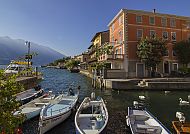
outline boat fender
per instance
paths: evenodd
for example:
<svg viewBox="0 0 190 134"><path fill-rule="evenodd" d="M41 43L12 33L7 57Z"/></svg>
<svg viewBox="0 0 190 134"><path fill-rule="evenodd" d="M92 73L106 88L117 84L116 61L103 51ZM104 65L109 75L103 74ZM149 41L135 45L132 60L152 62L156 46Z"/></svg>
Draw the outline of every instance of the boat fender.
<svg viewBox="0 0 190 134"><path fill-rule="evenodd" d="M22 130L23 129L19 128L16 130L16 134L23 134Z"/></svg>
<svg viewBox="0 0 190 134"><path fill-rule="evenodd" d="M43 98L47 97L48 95L48 93L45 93L43 96Z"/></svg>
<svg viewBox="0 0 190 134"><path fill-rule="evenodd" d="M129 116L126 116L126 121L128 127L130 125L129 120Z"/></svg>
<svg viewBox="0 0 190 134"><path fill-rule="evenodd" d="M94 100L95 98L95 92L92 92L91 95L91 99Z"/></svg>

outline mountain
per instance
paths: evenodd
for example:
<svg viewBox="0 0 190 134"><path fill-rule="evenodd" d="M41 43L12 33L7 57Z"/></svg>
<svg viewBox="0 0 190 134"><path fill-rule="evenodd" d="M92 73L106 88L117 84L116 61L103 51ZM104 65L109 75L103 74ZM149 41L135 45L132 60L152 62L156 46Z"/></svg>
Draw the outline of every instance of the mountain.
<svg viewBox="0 0 190 134"><path fill-rule="evenodd" d="M11 60L17 60L20 58L24 58L25 54L27 54L28 46L25 45L25 40L19 39L13 39L7 36L3 37L0 37L0 64L9 64ZM32 63L33 61L34 65L44 65L49 63L55 60L65 57L66 56L48 47L36 44L36 43L31 42L31 48L30 50L32 54L34 52L38 54L35 56L33 56Z"/></svg>

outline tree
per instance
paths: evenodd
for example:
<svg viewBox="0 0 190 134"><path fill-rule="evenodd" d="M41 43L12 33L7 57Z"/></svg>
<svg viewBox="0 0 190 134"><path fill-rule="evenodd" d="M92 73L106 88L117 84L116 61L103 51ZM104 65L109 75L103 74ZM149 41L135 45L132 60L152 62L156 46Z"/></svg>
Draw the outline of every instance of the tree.
<svg viewBox="0 0 190 134"><path fill-rule="evenodd" d="M57 66L59 62L65 63L66 62L72 58L70 57L64 57L61 59L55 60L54 62L47 64L50 66Z"/></svg>
<svg viewBox="0 0 190 134"><path fill-rule="evenodd" d="M113 49L113 47L114 46L110 45L107 41L104 45L98 48L96 48L96 53L95 51L97 60L98 62L98 58L102 55L108 54L108 55L112 53ZM96 62L93 66L94 69L103 69L101 68L106 67L106 62L100 62L102 63Z"/></svg>
<svg viewBox="0 0 190 134"><path fill-rule="evenodd" d="M96 58L98 59L100 55L107 54L111 54L113 47L114 46L107 44L109 43L105 43L104 45L98 48L96 48Z"/></svg>
<svg viewBox="0 0 190 134"><path fill-rule="evenodd" d="M17 101L16 100L16 96L14 95L22 91L23 87L17 83L16 84L16 80L15 82L16 77L15 75L7 77L5 75L3 70L0 70L0 133L7 133L12 134L14 133L16 128L24 121L24 116L21 114L17 116L15 116L13 115L14 111L18 110L20 105L21 104Z"/></svg>
<svg viewBox="0 0 190 134"><path fill-rule="evenodd" d="M176 42L178 43L174 44L173 49L176 54L177 57L180 63L182 63L186 68L187 66L187 64L190 63L190 41L179 41L181 42Z"/></svg>
<svg viewBox="0 0 190 134"><path fill-rule="evenodd" d="M166 51L166 45L165 41L164 41L160 39L155 37L156 38L149 38L147 37L143 39L138 43L137 48L137 55L140 59L140 60L144 62L146 67L147 67L148 70L150 70L150 68L155 69L157 64L159 64L162 60L162 58Z"/></svg>
<svg viewBox="0 0 190 134"><path fill-rule="evenodd" d="M65 66L69 69L71 69L75 67L79 67L78 66L80 62L80 61L72 59L68 60L65 64Z"/></svg>

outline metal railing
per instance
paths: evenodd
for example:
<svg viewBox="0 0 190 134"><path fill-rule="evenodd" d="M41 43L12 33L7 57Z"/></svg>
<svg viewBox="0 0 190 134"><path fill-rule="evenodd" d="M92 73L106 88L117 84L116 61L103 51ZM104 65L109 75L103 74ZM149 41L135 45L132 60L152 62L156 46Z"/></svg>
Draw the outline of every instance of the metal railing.
<svg viewBox="0 0 190 134"><path fill-rule="evenodd" d="M108 59L113 60L117 60L118 59L123 60L124 59L124 55L122 54L111 54L106 56L107 58Z"/></svg>

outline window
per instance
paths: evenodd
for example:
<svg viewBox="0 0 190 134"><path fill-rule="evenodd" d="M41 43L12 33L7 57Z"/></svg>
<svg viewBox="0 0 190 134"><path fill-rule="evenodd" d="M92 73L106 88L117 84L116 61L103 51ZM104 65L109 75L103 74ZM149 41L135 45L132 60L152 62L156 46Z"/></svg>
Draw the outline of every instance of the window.
<svg viewBox="0 0 190 134"><path fill-rule="evenodd" d="M176 53L173 49L172 55L175 56L176 56Z"/></svg>
<svg viewBox="0 0 190 134"><path fill-rule="evenodd" d="M136 22L138 23L142 23L142 16L138 16L140 15L136 16Z"/></svg>
<svg viewBox="0 0 190 134"><path fill-rule="evenodd" d="M156 34L155 30L150 30L150 38L154 38L156 35Z"/></svg>
<svg viewBox="0 0 190 134"><path fill-rule="evenodd" d="M178 69L178 63L173 63L173 71L177 71Z"/></svg>
<svg viewBox="0 0 190 134"><path fill-rule="evenodd" d="M161 17L161 22L162 26L167 26L167 18L163 17L162 19Z"/></svg>
<svg viewBox="0 0 190 134"><path fill-rule="evenodd" d="M114 30L114 24L112 24L111 29L112 33Z"/></svg>
<svg viewBox="0 0 190 134"><path fill-rule="evenodd" d="M188 34L188 41L190 41L190 34Z"/></svg>
<svg viewBox="0 0 190 134"><path fill-rule="evenodd" d="M149 23L152 25L156 24L155 23L155 17L149 17Z"/></svg>
<svg viewBox="0 0 190 134"><path fill-rule="evenodd" d="M171 27L175 27L176 25L176 20L173 18L171 18L170 21L170 25Z"/></svg>
<svg viewBox="0 0 190 134"><path fill-rule="evenodd" d="M118 54L118 49L116 49L115 52L115 54Z"/></svg>
<svg viewBox="0 0 190 134"><path fill-rule="evenodd" d="M119 33L119 41L118 39L119 43L122 43L123 39L123 32L121 31L119 31L118 35Z"/></svg>
<svg viewBox="0 0 190 134"><path fill-rule="evenodd" d="M122 48L120 48L120 54L122 54Z"/></svg>
<svg viewBox="0 0 190 134"><path fill-rule="evenodd" d="M137 29L137 38L140 39L143 37L143 30L141 29Z"/></svg>
<svg viewBox="0 0 190 134"><path fill-rule="evenodd" d="M171 39L172 41L176 41L176 32L171 32Z"/></svg>
<svg viewBox="0 0 190 134"><path fill-rule="evenodd" d="M168 32L164 31L162 34L162 38L165 40L168 40Z"/></svg>
<svg viewBox="0 0 190 134"><path fill-rule="evenodd" d="M163 56L169 56L169 50L166 50Z"/></svg>
<svg viewBox="0 0 190 134"><path fill-rule="evenodd" d="M119 25L122 25L123 23L123 16L120 16L119 19Z"/></svg>

